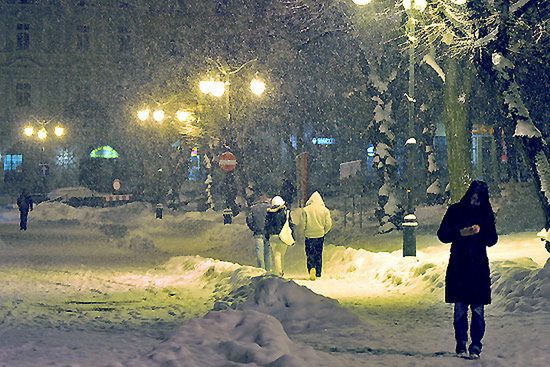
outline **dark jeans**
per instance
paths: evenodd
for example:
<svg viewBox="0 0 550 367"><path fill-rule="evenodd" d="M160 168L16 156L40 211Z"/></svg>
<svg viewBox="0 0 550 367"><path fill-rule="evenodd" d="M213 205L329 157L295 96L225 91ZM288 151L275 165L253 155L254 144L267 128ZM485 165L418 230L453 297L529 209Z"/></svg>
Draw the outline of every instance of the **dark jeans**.
<svg viewBox="0 0 550 367"><path fill-rule="evenodd" d="M322 254L324 241L324 237L319 238L305 238L305 249L307 260L307 265L308 273L314 267L316 271L316 277L321 277L322 267Z"/></svg>
<svg viewBox="0 0 550 367"><path fill-rule="evenodd" d="M471 320L470 331L471 343L468 349L470 353L480 354L482 347L482 340L485 331L484 308L484 304L470 304L459 302L454 304L454 325L456 344L456 352L458 353L466 351L466 346L468 339L468 307L470 307L472 315Z"/></svg>
<svg viewBox="0 0 550 367"><path fill-rule="evenodd" d="M27 226L28 212L20 212L20 230L27 230Z"/></svg>

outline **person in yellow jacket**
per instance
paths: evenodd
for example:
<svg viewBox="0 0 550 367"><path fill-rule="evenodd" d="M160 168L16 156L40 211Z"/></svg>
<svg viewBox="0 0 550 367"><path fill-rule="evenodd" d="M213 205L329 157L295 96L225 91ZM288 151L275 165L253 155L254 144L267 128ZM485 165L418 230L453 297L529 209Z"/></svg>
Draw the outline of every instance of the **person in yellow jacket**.
<svg viewBox="0 0 550 367"><path fill-rule="evenodd" d="M322 271L322 255L325 235L332 229L332 221L329 209L327 209L321 196L318 192L314 192L306 203L306 205L302 212L301 222L303 227L305 239L305 249L307 260L307 269L311 280L315 280L317 277L321 277Z"/></svg>

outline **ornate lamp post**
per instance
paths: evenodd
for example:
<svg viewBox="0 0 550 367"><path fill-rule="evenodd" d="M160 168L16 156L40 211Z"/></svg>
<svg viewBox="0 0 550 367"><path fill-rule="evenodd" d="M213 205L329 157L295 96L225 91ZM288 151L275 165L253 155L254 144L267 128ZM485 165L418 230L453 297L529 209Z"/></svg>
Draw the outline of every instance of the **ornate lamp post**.
<svg viewBox="0 0 550 367"><path fill-rule="evenodd" d="M415 119L415 94L414 85L415 81L414 77L415 69L415 49L418 45L418 41L415 30L418 16L426 9L427 4L427 0L403 0L403 4L408 16L406 28L409 45L409 73L407 101L408 101L408 116L406 150L407 150L407 179L406 188L407 206L406 213L403 224L403 256L416 256L416 237L415 230L418 224L415 214L415 202L413 193L416 180L415 164L417 157L417 147Z"/></svg>

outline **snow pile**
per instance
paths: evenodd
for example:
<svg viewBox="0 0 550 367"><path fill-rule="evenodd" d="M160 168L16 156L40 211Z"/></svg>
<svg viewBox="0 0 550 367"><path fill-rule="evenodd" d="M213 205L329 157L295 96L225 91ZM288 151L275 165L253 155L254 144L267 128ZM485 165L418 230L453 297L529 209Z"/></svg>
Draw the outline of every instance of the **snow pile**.
<svg viewBox="0 0 550 367"><path fill-rule="evenodd" d="M183 328L144 357L121 364L112 364L111 367L120 367L124 366L133 367L175 366L188 367L220 367L245 365L249 366L288 367L337 366L337 361L329 354L317 352L310 347L301 345L290 340L279 321L273 317L262 313L250 310L240 311L227 310L220 312L210 312L205 317L189 321Z"/></svg>
<svg viewBox="0 0 550 367"><path fill-rule="evenodd" d="M65 200L72 197L82 198L86 197L101 196L101 195L86 187L66 187L60 188L52 191L48 194L49 200L55 200L60 198Z"/></svg>
<svg viewBox="0 0 550 367"><path fill-rule="evenodd" d="M396 291L407 287L408 291L442 288L444 284L444 270L449 254L441 253L437 255L419 251L416 257L402 257L402 250L391 252L374 252L330 245L325 248L324 257L325 266L323 270L323 277L332 280L346 280L346 283L357 282L353 287L342 287L341 291L350 295L359 294L362 287L366 294L372 294Z"/></svg>
<svg viewBox="0 0 550 367"><path fill-rule="evenodd" d="M235 290L222 300L216 303L215 310L232 309L257 311L276 317L283 325L285 330L290 333L296 333L333 327L342 327L346 325L353 325L359 322L357 317L341 307L337 301L317 294L305 287L290 281L273 276L264 276L251 279L251 283Z"/></svg>
<svg viewBox="0 0 550 367"><path fill-rule="evenodd" d="M227 294L230 290L248 283L251 278L264 273L265 271L261 269L217 260L204 258L197 256L181 256L174 257L164 264L148 271L144 274L133 275L131 274L125 274L115 278L118 282L131 284L135 287L142 288L186 287L191 284L204 289L208 288L214 290L215 293L222 293Z"/></svg>
<svg viewBox="0 0 550 367"><path fill-rule="evenodd" d="M492 275L493 281L493 293L498 301L497 304L502 305L506 311L513 312L521 311L526 312L541 311L550 312L550 259L546 262L545 266L541 269L530 258L525 258L512 261L505 261L494 264L495 270Z"/></svg>
<svg viewBox="0 0 550 367"><path fill-rule="evenodd" d="M125 222L137 219L137 218L146 216L151 210L151 205L141 202L134 202L121 206L109 208L95 208L87 207L75 208L66 204L58 202L43 202L36 206L31 218L46 221L60 221L75 220L93 225L99 222Z"/></svg>

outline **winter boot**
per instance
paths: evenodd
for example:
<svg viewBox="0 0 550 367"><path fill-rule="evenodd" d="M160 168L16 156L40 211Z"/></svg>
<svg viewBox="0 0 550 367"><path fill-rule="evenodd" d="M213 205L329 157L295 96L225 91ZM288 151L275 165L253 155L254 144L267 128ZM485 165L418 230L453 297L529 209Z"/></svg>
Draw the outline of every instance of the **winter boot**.
<svg viewBox="0 0 550 367"><path fill-rule="evenodd" d="M309 277L311 281L315 281L316 279L316 270L315 268L311 268L309 272Z"/></svg>

